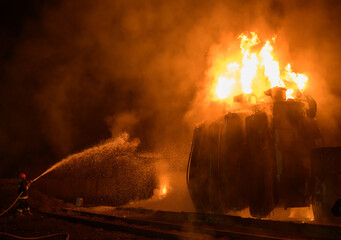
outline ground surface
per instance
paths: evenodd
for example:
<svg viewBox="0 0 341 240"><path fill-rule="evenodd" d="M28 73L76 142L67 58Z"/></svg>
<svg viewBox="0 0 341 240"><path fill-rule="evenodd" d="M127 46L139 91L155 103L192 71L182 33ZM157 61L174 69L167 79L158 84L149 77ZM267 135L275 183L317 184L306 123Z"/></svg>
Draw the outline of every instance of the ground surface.
<svg viewBox="0 0 341 240"><path fill-rule="evenodd" d="M98 228L94 228L75 223L72 223L65 221L47 217L39 213L41 211L56 211L60 210L64 207L70 207L75 206L70 203L66 203L61 200L51 197L40 192L32 186L30 190L30 207L31 205L33 215L29 216L17 216L16 214L15 207L9 211L9 213L0 217L0 232L3 232L23 237L36 237L59 233L67 233L70 235L70 239L96 239L100 240L105 239L146 239L148 238L137 236L132 234L120 232L110 231ZM16 198L17 196L17 179L0 179L0 213L7 209ZM66 239L65 238L58 238L60 239Z"/></svg>

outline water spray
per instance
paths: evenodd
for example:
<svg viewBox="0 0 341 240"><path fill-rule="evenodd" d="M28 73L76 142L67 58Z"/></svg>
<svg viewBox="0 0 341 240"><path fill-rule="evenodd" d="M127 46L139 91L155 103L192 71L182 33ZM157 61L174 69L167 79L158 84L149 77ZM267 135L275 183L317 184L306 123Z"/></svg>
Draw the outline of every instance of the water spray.
<svg viewBox="0 0 341 240"><path fill-rule="evenodd" d="M139 144L141 142L136 138L129 141L129 134L123 131L118 137L109 139L95 146L85 150L79 153L74 154L67 157L56 163L30 182L31 184L52 171L62 166L71 161L81 159L85 157L86 159L90 156L95 153L111 153L117 150L126 150L134 152ZM13 203L12 203L10 207L0 214L1 216L8 212L16 203L19 199L23 192L22 191Z"/></svg>

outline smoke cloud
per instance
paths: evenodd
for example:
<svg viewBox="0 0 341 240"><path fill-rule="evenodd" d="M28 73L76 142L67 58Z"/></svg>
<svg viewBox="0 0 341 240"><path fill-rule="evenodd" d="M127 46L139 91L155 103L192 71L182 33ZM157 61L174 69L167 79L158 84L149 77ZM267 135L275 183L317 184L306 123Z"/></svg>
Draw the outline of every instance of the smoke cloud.
<svg viewBox="0 0 341 240"><path fill-rule="evenodd" d="M112 116L110 116L105 119L110 129L111 135L114 137L122 133L122 132L126 132L133 133L134 131L134 126L137 124L138 120L135 115L134 113L125 112Z"/></svg>
<svg viewBox="0 0 341 240"><path fill-rule="evenodd" d="M341 68L339 40L341 36L341 31L339 26L341 5L338 1L286 1L282 0L202 1L110 1L92 2L54 1L47 3L33 1L22 6L16 2L5 6L11 10L2 15L5 20L12 20L11 11L19 10L30 4L29 12L11 25L9 21L1 34L1 73L3 80L0 85L1 99L0 141L2 165L1 174L19 169L17 165L23 165L22 169L36 165L43 168L56 160L83 149L126 129L134 137L141 138L141 148L151 149L172 143L187 147L190 143L193 126L209 116L218 115L224 110L207 102L207 88L211 84L208 72L217 54L231 54L238 45L237 38L242 32L255 31L263 38L277 37L275 49L279 62L290 62L295 71L305 73L309 76L308 89L318 102L318 116L325 133L337 133L340 126L341 113L339 109L340 104L341 86L338 82ZM335 134L329 144L336 144L339 135Z"/></svg>

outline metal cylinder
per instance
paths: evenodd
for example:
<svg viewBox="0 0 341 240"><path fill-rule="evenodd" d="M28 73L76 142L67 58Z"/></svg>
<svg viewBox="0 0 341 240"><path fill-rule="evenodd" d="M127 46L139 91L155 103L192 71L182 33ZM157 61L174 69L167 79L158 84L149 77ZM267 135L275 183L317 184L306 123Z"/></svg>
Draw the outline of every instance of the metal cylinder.
<svg viewBox="0 0 341 240"><path fill-rule="evenodd" d="M83 198L76 198L76 206L79 207L83 206Z"/></svg>

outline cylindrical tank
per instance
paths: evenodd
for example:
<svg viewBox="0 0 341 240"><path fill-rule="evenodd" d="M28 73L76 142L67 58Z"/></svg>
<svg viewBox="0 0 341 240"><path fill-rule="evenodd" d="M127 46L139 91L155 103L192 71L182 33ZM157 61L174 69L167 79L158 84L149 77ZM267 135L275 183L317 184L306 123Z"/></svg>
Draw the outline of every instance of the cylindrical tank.
<svg viewBox="0 0 341 240"><path fill-rule="evenodd" d="M208 128L204 123L194 130L191 153L188 164L187 181L189 192L193 203L196 209L201 212L207 212L211 210L209 203L209 177L212 170L207 166L210 166L209 148L208 139Z"/></svg>
<svg viewBox="0 0 341 240"><path fill-rule="evenodd" d="M203 124L197 127L194 131L191 154L189 159L187 180L189 192L194 205L197 210L201 212L208 212L221 213L231 211L237 211L248 207L248 182L246 171L247 165L246 158L247 154L245 134L245 115L241 113L231 113L210 124Z"/></svg>
<svg viewBox="0 0 341 240"><path fill-rule="evenodd" d="M273 145L271 142L271 138L269 128L268 118L265 112L260 111L246 118L247 145L248 147L248 168L247 172L249 183L249 206L251 215L258 218L267 217L274 208L275 204L274 193L274 182L275 178L274 169L275 160L273 152Z"/></svg>
<svg viewBox="0 0 341 240"><path fill-rule="evenodd" d="M309 206L310 194L309 183L310 175L309 151L313 144L309 141L314 141L315 137L311 135L310 123L306 114L303 102L291 100L283 101L274 102L273 109L273 142L275 145L276 161L277 169L276 173L277 177L277 189L278 197L281 201L281 205L285 208L296 207L304 207Z"/></svg>
<svg viewBox="0 0 341 240"><path fill-rule="evenodd" d="M221 140L219 146L220 153L218 158L219 164L219 172L217 172L217 177L219 180L219 190L221 195L222 205L225 212L242 210L248 206L248 183L246 171L249 167L247 164L247 148L245 136L245 116L240 113L230 113L225 116L221 132Z"/></svg>

